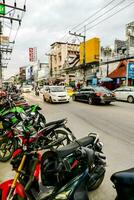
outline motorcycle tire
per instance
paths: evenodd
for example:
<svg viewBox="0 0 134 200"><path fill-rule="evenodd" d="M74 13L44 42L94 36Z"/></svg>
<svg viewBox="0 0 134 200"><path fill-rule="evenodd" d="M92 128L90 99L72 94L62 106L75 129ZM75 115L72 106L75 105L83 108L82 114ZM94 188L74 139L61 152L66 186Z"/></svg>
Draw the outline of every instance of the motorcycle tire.
<svg viewBox="0 0 134 200"><path fill-rule="evenodd" d="M11 159L13 153L17 147L17 140L13 139L3 138L4 139L0 140L0 160L1 162L5 162L9 160L10 160L10 157Z"/></svg>
<svg viewBox="0 0 134 200"><path fill-rule="evenodd" d="M66 130L62 129L58 129L54 130L54 135L53 133L52 140L54 140L50 143L48 144L54 146L57 148L63 146L65 146L73 141L73 139L72 139L68 136L68 132Z"/></svg>
<svg viewBox="0 0 134 200"><path fill-rule="evenodd" d="M105 174L102 174L96 181L92 183L88 183L88 180L87 183L87 190L90 191L95 190L100 186L103 181Z"/></svg>

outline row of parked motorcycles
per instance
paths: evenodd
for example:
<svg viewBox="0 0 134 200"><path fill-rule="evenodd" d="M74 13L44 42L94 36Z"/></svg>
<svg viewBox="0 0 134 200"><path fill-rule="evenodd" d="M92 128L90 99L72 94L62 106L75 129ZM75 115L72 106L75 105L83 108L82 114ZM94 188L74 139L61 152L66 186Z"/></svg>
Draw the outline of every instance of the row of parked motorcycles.
<svg viewBox="0 0 134 200"><path fill-rule="evenodd" d="M12 92L10 92L0 98L0 161L5 162L9 160L13 170L16 172L13 179L7 180L0 184L0 200L90 200L90 195L89 191L96 190L102 183L105 175L106 167L106 158L103 152L103 145L99 138L98 134L94 133L91 133L84 137L78 140L66 124L68 119L63 119L47 123L45 116L41 112L41 108L37 105L29 105L21 94ZM134 169L130 169L123 171L114 173L111 178L112 183L113 182L117 192L116 200L134 200Z"/></svg>

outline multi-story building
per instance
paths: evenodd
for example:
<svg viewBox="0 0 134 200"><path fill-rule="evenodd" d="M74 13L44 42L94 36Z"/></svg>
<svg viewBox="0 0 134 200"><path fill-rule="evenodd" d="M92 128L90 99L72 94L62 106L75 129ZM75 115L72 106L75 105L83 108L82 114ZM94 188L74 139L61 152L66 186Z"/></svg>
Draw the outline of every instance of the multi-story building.
<svg viewBox="0 0 134 200"><path fill-rule="evenodd" d="M127 24L126 27L126 33L127 41L126 39L128 51L129 56L130 55L134 55L134 21L132 22Z"/></svg>
<svg viewBox="0 0 134 200"><path fill-rule="evenodd" d="M49 62L50 66L50 71L51 77L57 79L62 80L66 80L66 82L69 82L75 75L75 74L71 72L68 73L66 69L70 68L73 62L76 65L80 64L78 62L79 60L77 58L79 54L79 45L77 44L68 43L60 42L56 42L51 45L51 50ZM77 60L77 62L75 61Z"/></svg>

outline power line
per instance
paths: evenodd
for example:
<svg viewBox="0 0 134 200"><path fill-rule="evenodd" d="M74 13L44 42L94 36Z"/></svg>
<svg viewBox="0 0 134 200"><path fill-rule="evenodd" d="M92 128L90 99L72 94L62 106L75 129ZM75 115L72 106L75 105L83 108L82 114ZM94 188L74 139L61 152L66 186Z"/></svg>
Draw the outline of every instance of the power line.
<svg viewBox="0 0 134 200"><path fill-rule="evenodd" d="M90 27L87 29L85 30L87 31L95 27L99 24L103 22L104 21L105 21L110 18L122 11L127 8L133 4L134 4L134 1L130 3L117 11L111 15L98 22L94 25ZM85 31L80 32L82 33Z"/></svg>
<svg viewBox="0 0 134 200"><path fill-rule="evenodd" d="M86 26L93 23L93 22L97 21L97 20L105 15L116 8L117 7L121 5L124 1L125 1L127 0L123 0L119 2L111 8L109 9L104 13L100 15L90 22L86 24ZM77 32L81 30L82 29L80 28L75 31Z"/></svg>
<svg viewBox="0 0 134 200"><path fill-rule="evenodd" d="M113 0L111 1L101 8L92 14L87 18L77 25L72 28L71 31L74 29L76 29L76 28L84 23L93 17L107 7L115 1L117 0Z"/></svg>
<svg viewBox="0 0 134 200"><path fill-rule="evenodd" d="M111 1L95 12L83 21L80 23L76 25L72 28L71 27L71 31L75 29L76 28L81 25L89 19L90 19L96 15L100 12L111 4L115 1L117 0L113 0ZM60 41L64 39L68 34L68 32L64 35L66 36L63 36L60 40L59 38ZM68 29L69 29L69 28L68 27Z"/></svg>

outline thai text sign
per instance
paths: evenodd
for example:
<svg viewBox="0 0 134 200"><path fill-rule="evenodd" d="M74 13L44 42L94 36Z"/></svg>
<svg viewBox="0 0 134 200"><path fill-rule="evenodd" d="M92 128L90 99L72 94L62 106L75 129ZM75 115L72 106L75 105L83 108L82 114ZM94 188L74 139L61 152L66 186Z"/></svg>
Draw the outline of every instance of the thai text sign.
<svg viewBox="0 0 134 200"><path fill-rule="evenodd" d="M1 15L5 15L5 5L4 5L0 3L0 13Z"/></svg>
<svg viewBox="0 0 134 200"><path fill-rule="evenodd" d="M134 78L134 62L129 62L127 66L128 74L128 78Z"/></svg>
<svg viewBox="0 0 134 200"><path fill-rule="evenodd" d="M29 60L30 62L34 62L37 61L37 48L35 47L33 48L29 48Z"/></svg>

